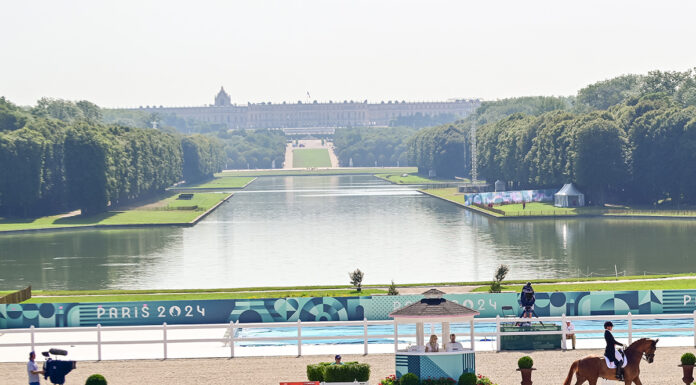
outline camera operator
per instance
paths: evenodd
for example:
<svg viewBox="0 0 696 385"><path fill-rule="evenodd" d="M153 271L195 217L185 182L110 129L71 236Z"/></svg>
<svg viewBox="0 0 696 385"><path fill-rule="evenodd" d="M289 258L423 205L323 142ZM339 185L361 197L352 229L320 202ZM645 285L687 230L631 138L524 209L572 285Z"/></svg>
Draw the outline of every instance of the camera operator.
<svg viewBox="0 0 696 385"><path fill-rule="evenodd" d="M36 355L33 350L29 355L29 361L27 364L27 369L29 385L39 385L40 381L39 374L43 374L44 372L43 370L39 370L38 366L35 361Z"/></svg>
<svg viewBox="0 0 696 385"><path fill-rule="evenodd" d="M520 299L521 304L523 308L522 318L531 318L534 311L535 295L534 290L532 287L531 282L527 282L525 286L522 289Z"/></svg>

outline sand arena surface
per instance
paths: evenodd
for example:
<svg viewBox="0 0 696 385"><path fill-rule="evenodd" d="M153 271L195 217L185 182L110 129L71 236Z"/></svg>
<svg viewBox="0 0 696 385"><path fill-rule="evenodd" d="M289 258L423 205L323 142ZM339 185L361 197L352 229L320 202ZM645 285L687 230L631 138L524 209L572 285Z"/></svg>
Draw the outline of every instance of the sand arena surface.
<svg viewBox="0 0 696 385"><path fill-rule="evenodd" d="M306 381L306 364L333 360L333 356L305 356L300 358L288 357L265 357L222 359L194 359L85 362L78 362L78 368L67 376L66 384L84 384L87 377L95 372L104 375L110 385L146 385L223 384L278 385L280 381ZM485 352L477 353L477 372L488 376L499 385L516 385L520 383L520 374L516 370L518 357L529 354L535 360L533 382L537 385L561 385L573 361L591 354L602 354L595 350L570 350L566 352L555 351L537 352L505 352L501 353ZM654 363L641 362L641 380L644 385L681 385L682 369L676 366L680 363L680 356L685 352L693 352L695 348L658 348ZM369 363L372 370L370 384L377 385L380 379L394 373L394 354L376 354L367 356L357 355L343 355L344 361L357 361ZM27 384L26 363L0 363L0 385ZM607 380L606 384L619 384ZM598 384L605 383L601 379Z"/></svg>

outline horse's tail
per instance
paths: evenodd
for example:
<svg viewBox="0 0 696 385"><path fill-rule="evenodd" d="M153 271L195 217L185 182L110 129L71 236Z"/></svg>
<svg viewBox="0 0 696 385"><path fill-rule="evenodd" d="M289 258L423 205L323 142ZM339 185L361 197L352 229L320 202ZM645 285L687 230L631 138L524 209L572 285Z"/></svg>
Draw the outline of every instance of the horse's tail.
<svg viewBox="0 0 696 385"><path fill-rule="evenodd" d="M571 383L573 374L575 374L577 370L579 364L579 360L577 360L573 362L570 368L568 375L565 380L564 383L564 385L570 385Z"/></svg>

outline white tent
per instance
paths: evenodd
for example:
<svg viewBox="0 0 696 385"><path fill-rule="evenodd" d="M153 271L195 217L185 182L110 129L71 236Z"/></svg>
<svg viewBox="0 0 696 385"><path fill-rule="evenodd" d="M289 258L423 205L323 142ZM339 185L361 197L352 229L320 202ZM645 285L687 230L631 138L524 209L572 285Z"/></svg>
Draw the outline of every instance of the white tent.
<svg viewBox="0 0 696 385"><path fill-rule="evenodd" d="M579 191L572 183L568 183L563 186L558 192L554 194L554 206L559 207L579 207L585 205L584 194Z"/></svg>

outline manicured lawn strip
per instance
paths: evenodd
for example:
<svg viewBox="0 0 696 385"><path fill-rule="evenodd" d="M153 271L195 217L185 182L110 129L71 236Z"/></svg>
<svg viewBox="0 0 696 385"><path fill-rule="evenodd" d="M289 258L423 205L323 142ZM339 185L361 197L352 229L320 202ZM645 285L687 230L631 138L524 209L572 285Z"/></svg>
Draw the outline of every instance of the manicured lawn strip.
<svg viewBox="0 0 696 385"><path fill-rule="evenodd" d="M43 297L34 297L23 303L47 303L80 302L118 302L143 301L197 300L228 299L280 298L291 297L321 297L325 296L334 297L357 296L366 296L376 294L386 294L387 290L373 289L364 289L359 294L356 290L300 291L254 292L206 293L170 294L133 294L111 295L73 296Z"/></svg>
<svg viewBox="0 0 696 385"><path fill-rule="evenodd" d="M158 224L185 224L190 222L222 200L230 194L214 193L194 193L192 200L177 200L178 194L171 194L154 205L143 208L121 211L116 210L85 217L81 216L63 217L59 215L29 219L12 219L0 218L0 232L11 230L44 229L98 225L135 225Z"/></svg>
<svg viewBox="0 0 696 385"><path fill-rule="evenodd" d="M375 176L381 179L397 184L413 185L428 184L452 183L456 183L460 182L463 183L468 182L468 180L446 179L435 179L423 177L416 174L409 174L405 177L402 177L403 173L400 174L396 173L390 173L388 174L375 174Z"/></svg>
<svg viewBox="0 0 696 385"><path fill-rule="evenodd" d="M616 282L594 283L589 282L585 283L569 284L543 285L534 285L535 292L573 291L592 291L631 290L675 290L692 289L696 288L696 279L676 279L674 280L640 281L628 282ZM522 283L516 286L510 285L506 283L502 288L503 291L520 291ZM475 289L474 292L488 292L488 286Z"/></svg>
<svg viewBox="0 0 696 385"><path fill-rule="evenodd" d="M220 189L241 189L245 187L255 179L254 177L246 177L224 176L216 176L215 178L209 181L201 183L181 186L176 188L181 189L211 189L215 188Z"/></svg>
<svg viewBox="0 0 696 385"><path fill-rule="evenodd" d="M68 297L98 295L116 296L121 295L178 294L191 294L196 298L202 294L252 292L259 292L260 297L270 292L277 292L281 293L305 291L310 292L325 291L329 293L344 291L352 291L352 285L320 285L318 286L302 286L284 287L280 286L264 287L229 288L193 289L159 289L137 290L92 290L86 291L64 290L33 290L33 296L64 296ZM517 285L522 285L529 280L534 284L566 282L572 282L581 283L599 281L613 281L608 284L612 285L638 279L653 279L687 277L693 277L695 273L682 273L684 274L645 275L619 277L617 281L616 277L595 277L521 280L511 280L505 281L506 286ZM419 283L407 284L397 284L398 287L422 287L426 288L436 286L488 286L491 281L464 281L460 282ZM389 284L363 285L363 294L372 288L384 288ZM670 280L663 281L645 281L645 283L666 282ZM626 282L631 284L641 282ZM566 287L573 284L562 285ZM479 291L487 291L487 288Z"/></svg>
<svg viewBox="0 0 696 385"><path fill-rule="evenodd" d="M600 215L605 211L601 208L597 207L585 207L567 208L555 207L551 202L530 202L526 204L524 210L522 204L514 204L494 205L494 208L505 211L506 216L516 216L529 215L533 216L562 215L578 215L587 214Z"/></svg>
<svg viewBox="0 0 696 385"><path fill-rule="evenodd" d="M331 163L328 150L326 149L293 149L293 167L299 168L314 167L331 167Z"/></svg>
<svg viewBox="0 0 696 385"><path fill-rule="evenodd" d="M216 176L254 176L258 177L265 176L304 176L327 175L351 175L356 174L365 175L383 173L387 172L400 174L405 173L417 173L417 167L387 167L385 168L334 168L311 170L286 170L282 169L266 170L231 170L216 174Z"/></svg>
<svg viewBox="0 0 696 385"><path fill-rule="evenodd" d="M667 278L690 277L696 276L696 273L691 272L689 273L653 275L647 275L625 276L617 278L613 276L581 277L575 277L551 279L532 279L506 280L505 285L516 284L524 285L527 282L531 282L534 284L548 283L575 282L614 281L630 281L640 279L652 279L657 280L661 278ZM397 287L417 287L421 286L425 287L432 286L486 286L490 285L491 281L464 281L460 282L421 283L413 284L397 284ZM384 287L389 285L363 285L363 287Z"/></svg>

